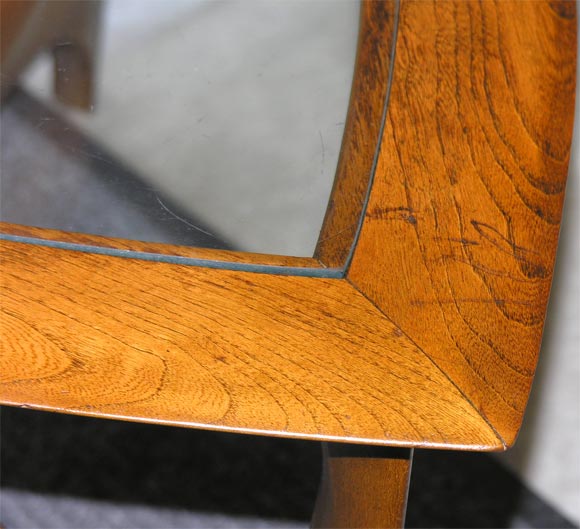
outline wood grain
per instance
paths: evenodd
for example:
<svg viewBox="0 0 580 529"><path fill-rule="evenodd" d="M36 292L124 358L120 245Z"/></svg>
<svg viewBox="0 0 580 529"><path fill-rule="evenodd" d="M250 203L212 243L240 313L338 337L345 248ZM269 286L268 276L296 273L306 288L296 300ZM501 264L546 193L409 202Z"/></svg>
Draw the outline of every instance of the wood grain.
<svg viewBox="0 0 580 529"><path fill-rule="evenodd" d="M294 268L325 268L322 264L314 258L298 257L232 251L228 250L212 249L147 242L74 232L68 232L57 230L0 222L0 233L51 241L58 241L68 243L114 249L190 258L231 263L241 263L255 265L296 267Z"/></svg>
<svg viewBox="0 0 580 529"><path fill-rule="evenodd" d="M9 404L72 413L251 433L390 445L496 450L512 445L520 426L536 363L553 268L569 153L574 102L576 33L575 4L552 2L405 2L401 4L392 90L373 186L352 263L344 279L284 276L173 265L2 241L2 401ZM144 248L140 243L68 234L71 240ZM210 251L218 259L277 259ZM325 264L339 261L340 250L319 253ZM153 244L148 251L200 252ZM32 229L9 227L30 234L64 237ZM334 201L337 218L353 214Z"/></svg>
<svg viewBox="0 0 580 529"><path fill-rule="evenodd" d="M344 267L354 242L365 202L372 174L374 157L380 143L380 133L387 92L395 35L396 1L390 0L377 1L362 0L361 7L358 49L349 107L335 179L327 210L315 252L315 257L329 267Z"/></svg>
<svg viewBox="0 0 580 529"><path fill-rule="evenodd" d="M457 445L467 449L501 449L503 445L486 422L457 389L417 347L344 280L280 276L182 266L75 252L4 241L0 244L3 272L1 398L3 403L39 409L186 426L293 437L438 447Z"/></svg>
<svg viewBox="0 0 580 529"><path fill-rule="evenodd" d="M451 378L509 445L513 444L520 425L535 370L555 258L572 131L575 85L576 33L575 4L564 2L406 2L401 7L394 78L375 182L348 278Z"/></svg>
<svg viewBox="0 0 580 529"><path fill-rule="evenodd" d="M372 447L323 443L323 474L312 523L312 528L357 528L382 529L399 528L404 526L412 459L412 450L386 447Z"/></svg>

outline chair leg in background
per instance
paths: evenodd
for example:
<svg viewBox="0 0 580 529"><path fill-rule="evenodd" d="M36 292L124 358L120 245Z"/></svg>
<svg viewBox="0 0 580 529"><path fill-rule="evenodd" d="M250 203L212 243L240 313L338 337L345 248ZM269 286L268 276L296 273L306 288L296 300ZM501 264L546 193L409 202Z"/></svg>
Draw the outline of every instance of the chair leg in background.
<svg viewBox="0 0 580 529"><path fill-rule="evenodd" d="M15 0L8 2L0 2L1 41L0 62L2 73L0 80L1 98L7 97L18 83L19 77L38 54L47 49L53 51L55 67L54 80L54 90L59 100L66 104L90 111L94 102L94 88L103 3L101 0L64 1L60 0Z"/></svg>
<svg viewBox="0 0 580 529"><path fill-rule="evenodd" d="M54 92L58 99L65 104L87 110L91 109L94 103L96 68L97 70L97 56L101 23L102 2L98 0L85 0L81 2L76 2L73 9L69 10L65 15L71 20L61 30L58 40L54 43L53 52L55 66L54 83Z"/></svg>

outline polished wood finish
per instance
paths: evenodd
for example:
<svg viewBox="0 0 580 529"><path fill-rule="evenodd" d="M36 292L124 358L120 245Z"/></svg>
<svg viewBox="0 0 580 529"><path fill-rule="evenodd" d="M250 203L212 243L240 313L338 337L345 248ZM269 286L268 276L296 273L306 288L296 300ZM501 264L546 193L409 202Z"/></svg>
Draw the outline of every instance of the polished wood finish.
<svg viewBox="0 0 580 529"><path fill-rule="evenodd" d="M380 157L362 231L347 279L368 297L384 315L402 330L455 384L508 445L513 444L523 416L536 365L552 276L571 144L575 87L576 23L574 2L412 2L402 2L393 82Z"/></svg>
<svg viewBox="0 0 580 529"><path fill-rule="evenodd" d="M323 471L320 488L312 521L312 529L333 528L365 528L381 529L400 528L404 526L412 459L412 450L398 448L332 444L323 443Z"/></svg>
<svg viewBox="0 0 580 529"><path fill-rule="evenodd" d="M571 136L574 95L576 25L574 4L551 2L408 2L401 3L392 89L373 186L358 243L345 277L332 279L264 274L142 261L6 241L2 243L3 304L2 309L3 359L1 398L4 403L63 412L272 435L391 445L501 451L515 442L535 367L552 273Z"/></svg>
<svg viewBox="0 0 580 529"><path fill-rule="evenodd" d="M39 239L43 241L59 241L65 243L131 251L196 259L252 265L277 266L300 268L325 268L320 262L313 258L251 253L217 249L212 249L156 243L101 236L83 233L71 232L6 223L0 222L0 233L23 237Z"/></svg>
<svg viewBox="0 0 580 529"><path fill-rule="evenodd" d="M362 0L361 7L358 49L349 107L333 189L314 256L328 267L341 267L345 266L356 236L372 176L374 159L380 143L380 133L385 109L395 36L397 5L395 0L374 1Z"/></svg>
<svg viewBox="0 0 580 529"><path fill-rule="evenodd" d="M305 277L291 277L184 266L97 255L4 241L0 244L3 277L1 395L4 403L41 409L195 427L295 437L421 446L446 446L453 443L471 449L497 449L502 447L493 431L442 372L346 281Z"/></svg>

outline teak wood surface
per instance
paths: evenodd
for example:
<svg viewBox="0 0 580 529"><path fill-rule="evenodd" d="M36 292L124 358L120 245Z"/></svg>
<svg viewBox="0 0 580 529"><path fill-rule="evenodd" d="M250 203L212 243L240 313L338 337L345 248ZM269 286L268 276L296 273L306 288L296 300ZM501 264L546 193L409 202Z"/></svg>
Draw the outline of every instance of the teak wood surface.
<svg viewBox="0 0 580 529"><path fill-rule="evenodd" d="M390 3L365 3L363 18L385 8L379 21L363 19L361 26L371 33L371 41L361 37L357 63L379 67L383 81L392 67L390 93L376 163L351 162L354 177L339 176L331 203L348 222L341 224L330 210L316 257L331 270L343 265L342 277L307 277L277 274L276 269L228 270L97 254L84 247L47 247L49 232L27 231L37 239L2 240L2 402L18 406L103 417L283 436L414 447L438 447L499 451L513 444L520 426L536 364L553 269L571 140L575 86L576 23L574 2L453 2L403 1L399 8ZM363 200L361 230L351 230L354 252L349 251L335 229L349 228L357 214L344 210L357 181L366 182L374 166L369 196ZM358 68L353 85L371 96L366 109L350 110L352 127L372 131L377 125L379 88L357 87L362 75ZM396 22L395 61L390 64L380 43L392 38ZM204 258L229 264L222 252L207 252ZM132 242L131 250L143 251L151 245ZM5 226L7 234L27 229Z"/></svg>

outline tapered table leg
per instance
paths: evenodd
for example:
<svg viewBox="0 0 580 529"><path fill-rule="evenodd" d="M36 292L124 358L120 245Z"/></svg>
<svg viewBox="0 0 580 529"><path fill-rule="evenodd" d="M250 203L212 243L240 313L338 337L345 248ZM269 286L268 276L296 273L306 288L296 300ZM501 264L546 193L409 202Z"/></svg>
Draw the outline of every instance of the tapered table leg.
<svg viewBox="0 0 580 529"><path fill-rule="evenodd" d="M400 448L366 446L335 443L323 443L323 470L320 488L312 521L312 528L402 528L404 523L413 450Z"/></svg>

